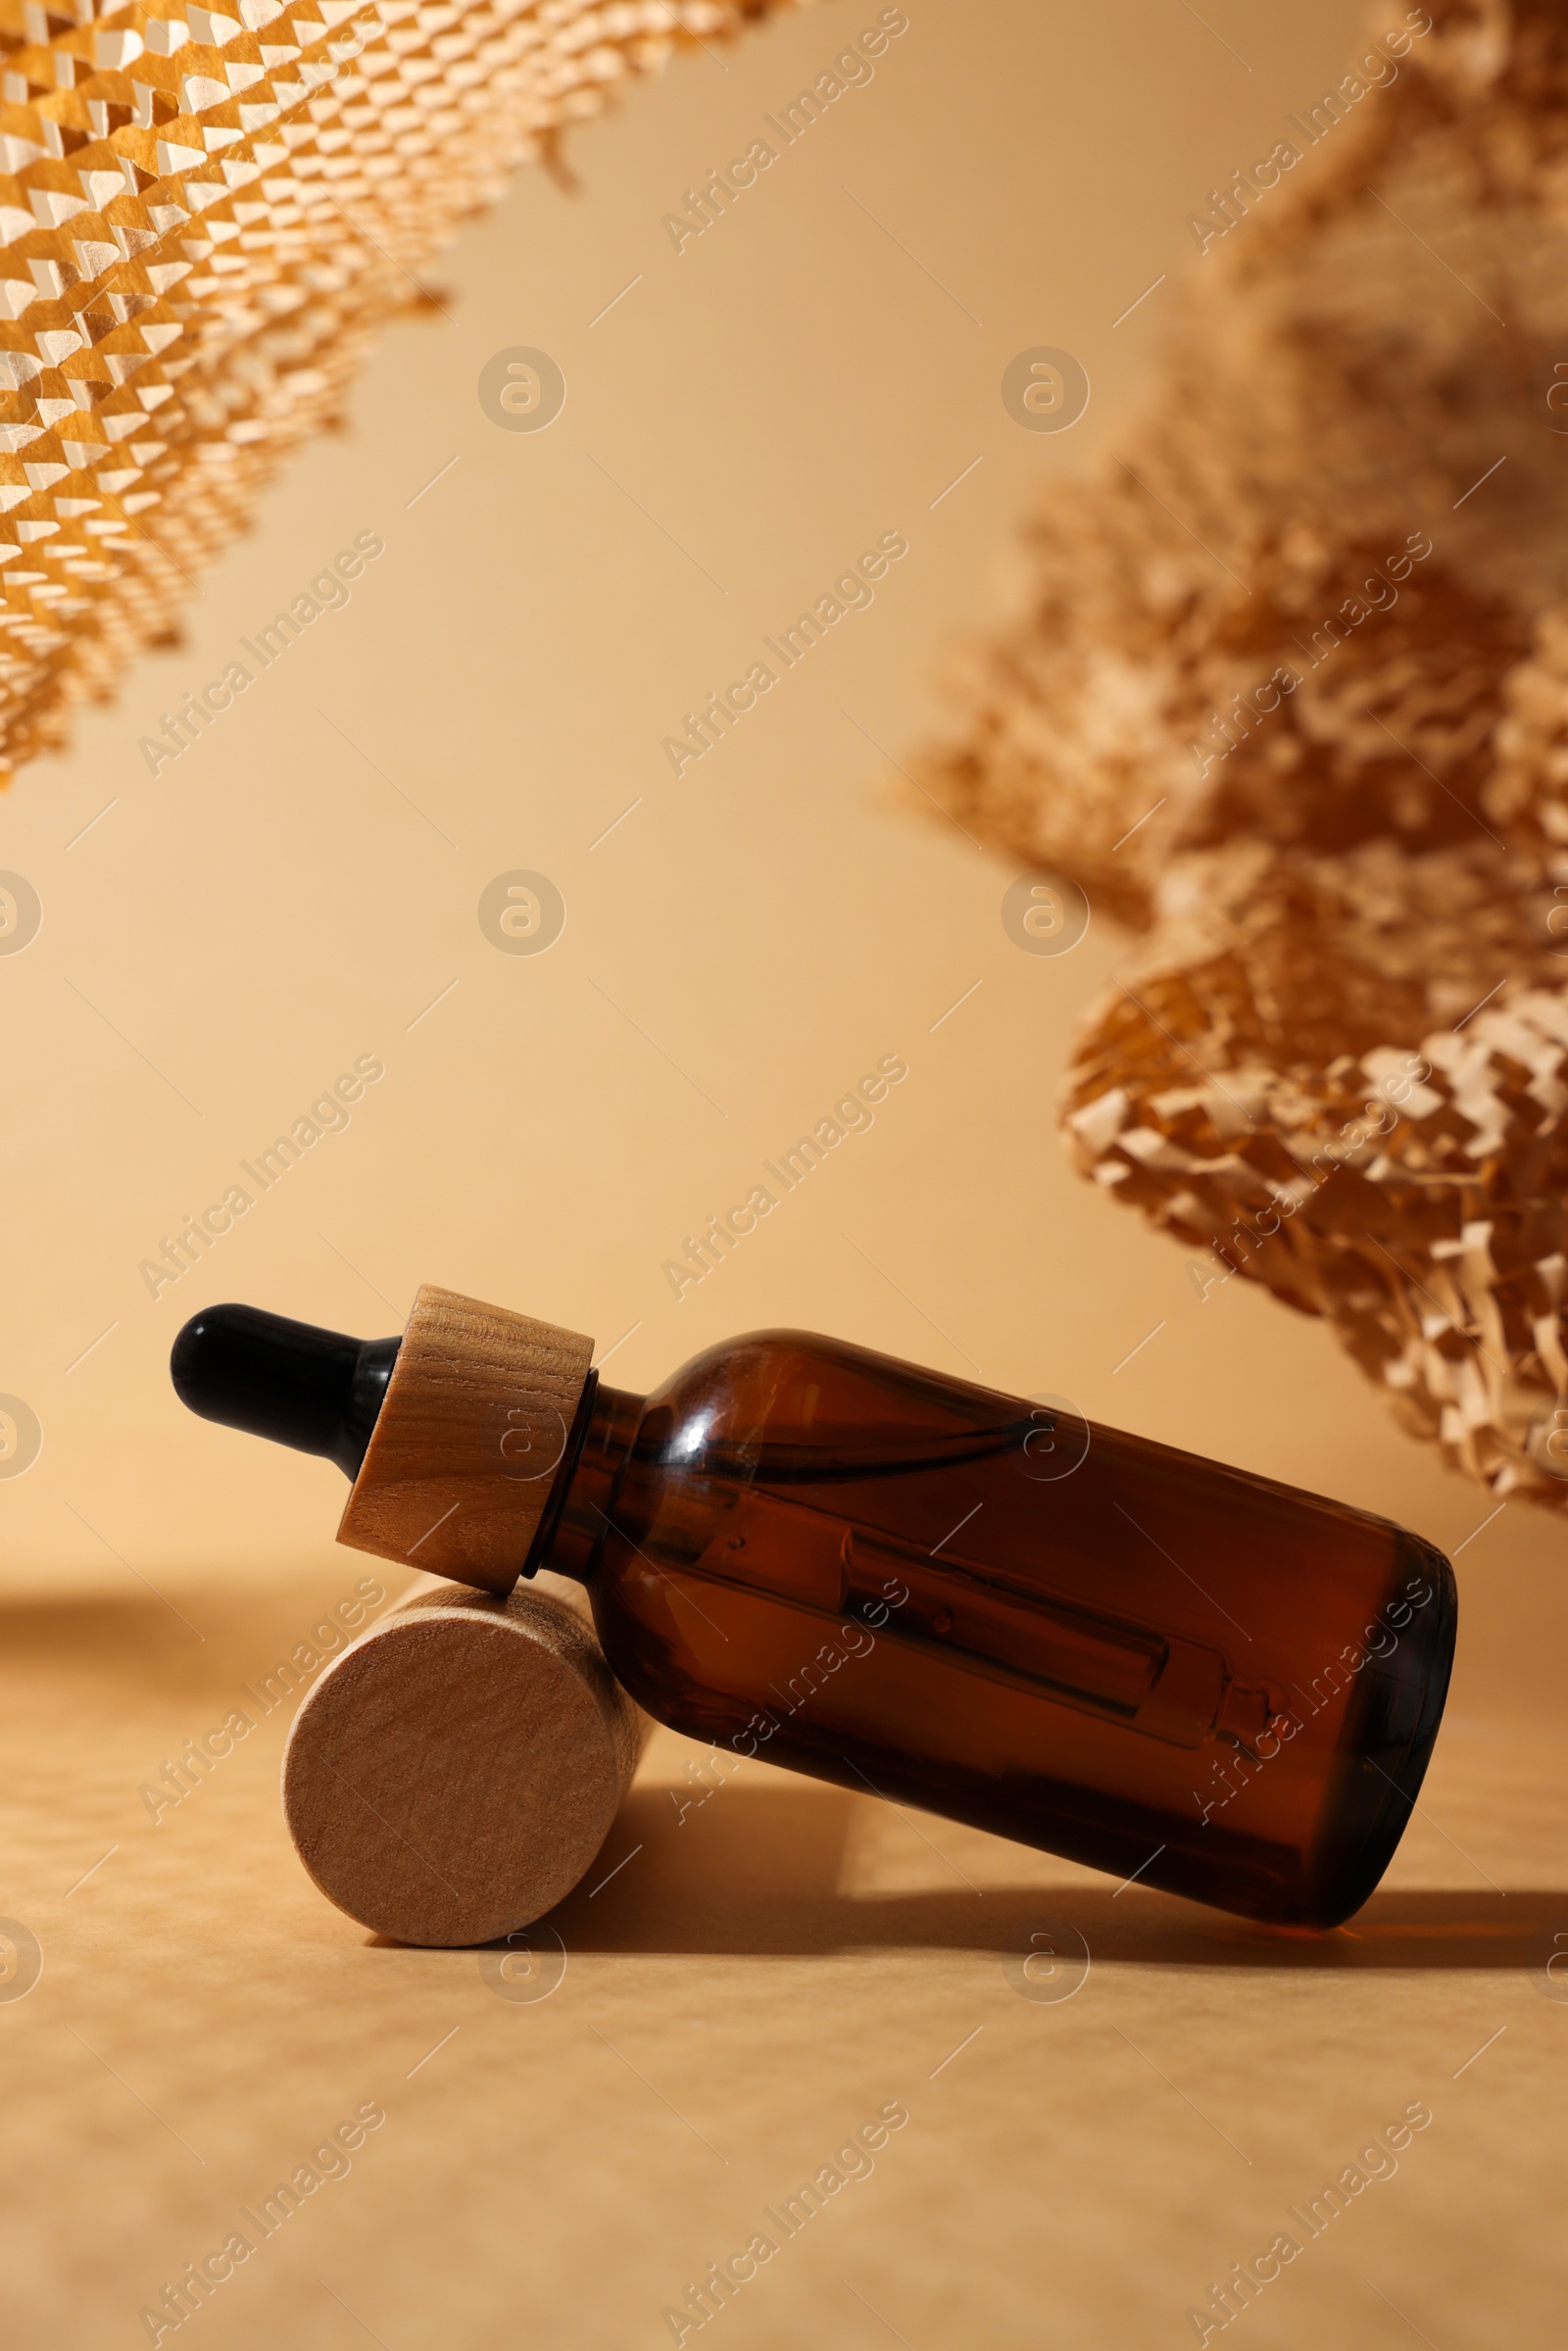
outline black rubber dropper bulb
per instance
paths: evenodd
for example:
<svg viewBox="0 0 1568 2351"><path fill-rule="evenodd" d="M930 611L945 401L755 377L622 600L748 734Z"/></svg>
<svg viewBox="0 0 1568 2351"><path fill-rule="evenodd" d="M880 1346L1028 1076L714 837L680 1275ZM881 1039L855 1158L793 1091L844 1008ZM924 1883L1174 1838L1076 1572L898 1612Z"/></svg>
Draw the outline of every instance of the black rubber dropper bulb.
<svg viewBox="0 0 1568 2351"><path fill-rule="evenodd" d="M229 1303L209 1307L184 1324L172 1348L171 1373L179 1399L200 1416L334 1461L352 1481L357 1477L401 1342L399 1337L363 1342L243 1304Z"/></svg>

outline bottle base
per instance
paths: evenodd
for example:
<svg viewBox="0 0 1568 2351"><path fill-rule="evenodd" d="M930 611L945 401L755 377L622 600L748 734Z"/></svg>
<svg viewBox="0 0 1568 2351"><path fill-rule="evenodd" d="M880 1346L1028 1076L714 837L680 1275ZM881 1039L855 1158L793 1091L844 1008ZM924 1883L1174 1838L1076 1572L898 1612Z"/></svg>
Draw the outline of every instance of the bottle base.
<svg viewBox="0 0 1568 2351"><path fill-rule="evenodd" d="M1395 1577L1401 1592L1416 1575L1432 1584L1433 1599L1386 1657L1368 1659L1333 1806L1334 1824L1317 1856L1300 1903L1281 1923L1332 1928L1354 1914L1369 1898L1385 1874L1412 1813L1434 1746L1448 1690L1456 1637L1457 1592L1452 1568L1446 1556L1421 1538L1400 1529Z"/></svg>

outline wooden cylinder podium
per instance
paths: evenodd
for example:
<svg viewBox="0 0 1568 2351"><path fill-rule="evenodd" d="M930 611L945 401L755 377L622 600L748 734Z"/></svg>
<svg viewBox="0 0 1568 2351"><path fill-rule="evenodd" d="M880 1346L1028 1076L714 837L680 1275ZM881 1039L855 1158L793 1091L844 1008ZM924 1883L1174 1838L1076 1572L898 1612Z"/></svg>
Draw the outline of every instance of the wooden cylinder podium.
<svg viewBox="0 0 1568 2351"><path fill-rule="evenodd" d="M594 1863L633 1775L649 1725L605 1666L580 1592L547 1577L503 1598L460 1587L427 1589L408 1599L335 1658L307 1696L294 1723L281 1770L284 1814L304 1866L327 1898L363 1925L403 1943L460 1947L494 1940L533 1922L566 1895Z"/></svg>

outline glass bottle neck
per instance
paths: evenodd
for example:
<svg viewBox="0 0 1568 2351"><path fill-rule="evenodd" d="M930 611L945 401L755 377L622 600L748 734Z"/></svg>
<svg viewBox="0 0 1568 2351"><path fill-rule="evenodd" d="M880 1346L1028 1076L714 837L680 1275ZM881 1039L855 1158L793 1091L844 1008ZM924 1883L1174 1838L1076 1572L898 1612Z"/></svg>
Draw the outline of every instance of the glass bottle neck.
<svg viewBox="0 0 1568 2351"><path fill-rule="evenodd" d="M529 1575L542 1568L590 1584L613 1508L615 1492L641 1424L645 1406L643 1397L599 1385L594 1389L587 1413L558 1473L557 1486L524 1570Z"/></svg>

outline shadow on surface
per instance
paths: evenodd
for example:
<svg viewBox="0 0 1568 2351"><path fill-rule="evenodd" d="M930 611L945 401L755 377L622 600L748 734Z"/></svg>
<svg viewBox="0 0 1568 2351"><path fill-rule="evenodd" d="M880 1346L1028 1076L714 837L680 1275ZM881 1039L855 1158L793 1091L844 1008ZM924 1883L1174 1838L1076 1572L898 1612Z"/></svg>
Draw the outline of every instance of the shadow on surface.
<svg viewBox="0 0 1568 2351"><path fill-rule="evenodd" d="M1027 1948L1030 1930L1047 1917L1071 1922L1096 1960L1158 1966L1411 1970L1542 1968L1559 1932L1568 1952L1568 1891L1380 1891L1347 1926L1330 1932L1264 1927L1135 1886L1118 1894L1108 1882L972 1887L953 1863L951 1886L909 1892L857 1893L841 1886L851 1820L863 1799L830 1788L723 1788L678 1822L666 1788L633 1790L594 1870L549 1920L570 1950L803 1956L873 1948L935 1948L1003 1953ZM930 1823L938 1840L946 1824Z"/></svg>

